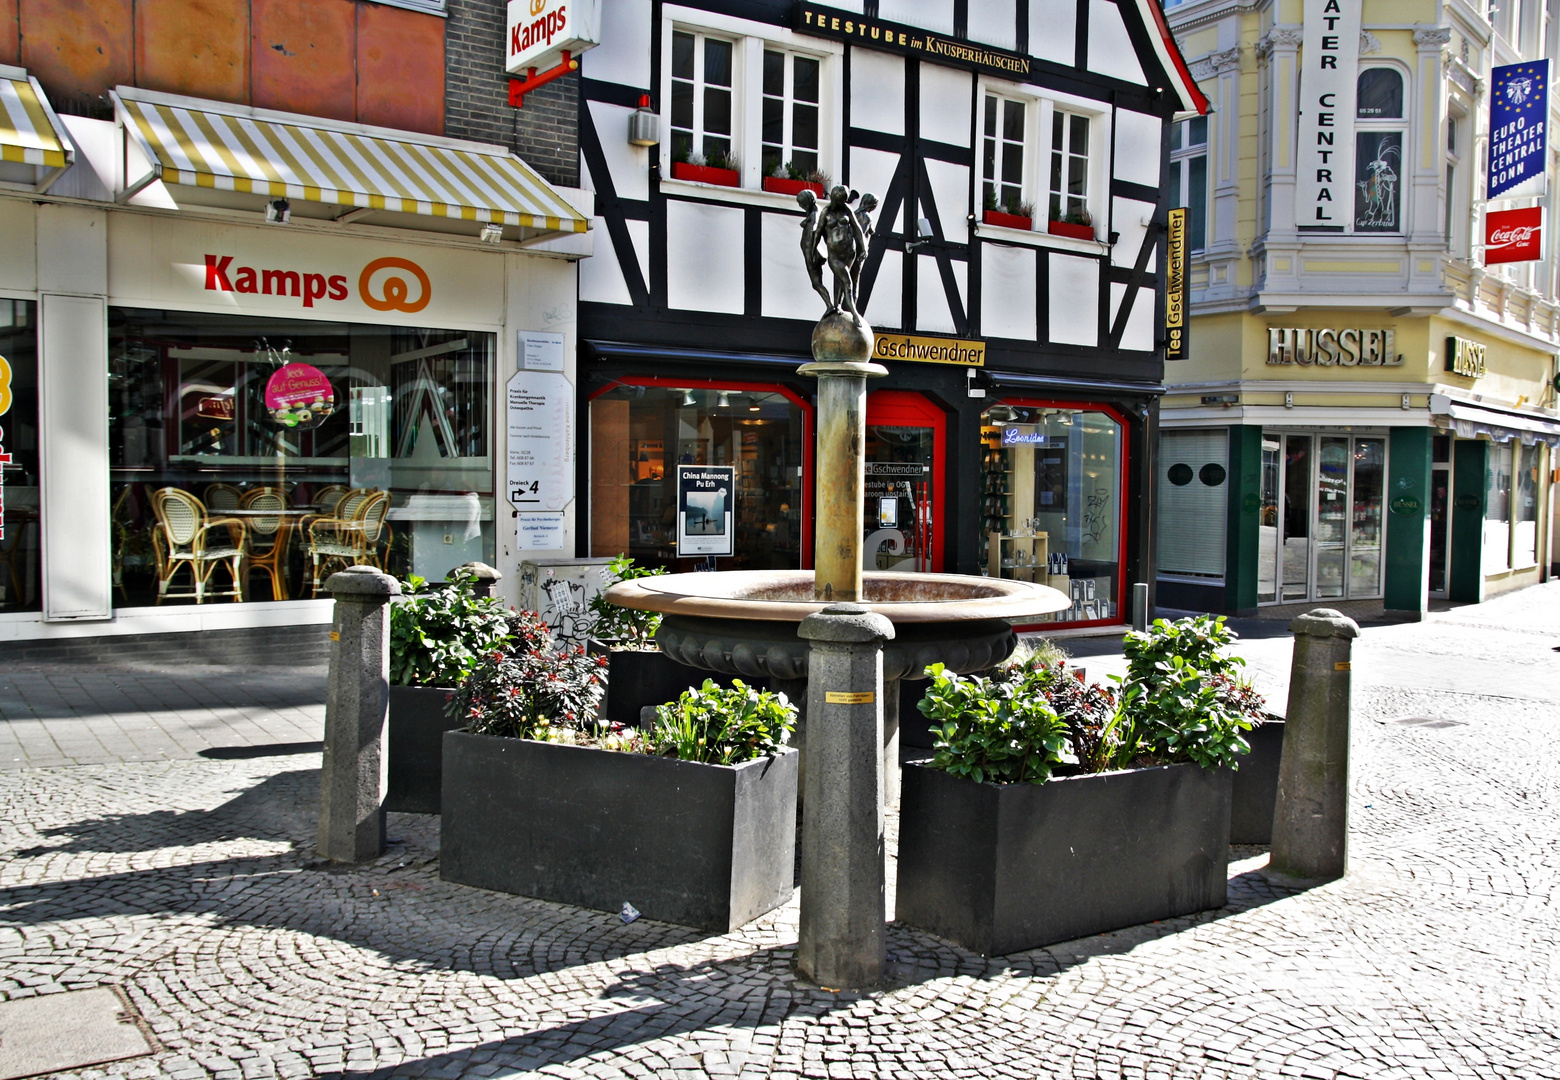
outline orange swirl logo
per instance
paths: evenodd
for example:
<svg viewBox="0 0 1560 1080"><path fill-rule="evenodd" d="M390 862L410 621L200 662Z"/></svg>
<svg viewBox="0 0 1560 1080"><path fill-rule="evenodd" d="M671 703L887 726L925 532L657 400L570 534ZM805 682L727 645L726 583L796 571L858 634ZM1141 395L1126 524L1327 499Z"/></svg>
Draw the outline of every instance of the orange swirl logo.
<svg viewBox="0 0 1560 1080"><path fill-rule="evenodd" d="M414 313L426 308L431 298L431 284L427 275L419 265L409 260L393 257L384 257L372 261L365 266L359 278L358 291L364 303L375 311L399 311ZM406 278L398 274L387 275L381 283L383 297L376 297L373 292L372 275L381 270L405 270L415 276L420 290L415 300L408 300L409 286Z"/></svg>
<svg viewBox="0 0 1560 1080"><path fill-rule="evenodd" d="M547 0L531 0L530 5L530 13L533 17L541 15L546 8Z"/></svg>
<svg viewBox="0 0 1560 1080"><path fill-rule="evenodd" d="M11 387L12 371L10 366L4 357L0 355L0 414L4 414L9 411L13 398Z"/></svg>

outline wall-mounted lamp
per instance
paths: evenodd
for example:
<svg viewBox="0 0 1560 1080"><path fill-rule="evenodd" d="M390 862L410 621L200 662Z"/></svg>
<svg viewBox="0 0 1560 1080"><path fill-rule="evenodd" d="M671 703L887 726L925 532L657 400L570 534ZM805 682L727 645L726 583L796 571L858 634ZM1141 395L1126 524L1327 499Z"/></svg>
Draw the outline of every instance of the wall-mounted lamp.
<svg viewBox="0 0 1560 1080"><path fill-rule="evenodd" d="M485 244L496 246L502 243L503 237L503 230L501 224L489 222L483 225L479 234L480 241Z"/></svg>
<svg viewBox="0 0 1560 1080"><path fill-rule="evenodd" d="M905 251L910 252L923 245L933 238L933 230L929 219L923 217L918 220L918 233L919 239L905 244Z"/></svg>
<svg viewBox="0 0 1560 1080"><path fill-rule="evenodd" d="M267 203L265 219L268 223L288 223L290 219L290 203L286 198L272 200Z"/></svg>
<svg viewBox="0 0 1560 1080"><path fill-rule="evenodd" d="M660 141L659 130L659 117L650 107L650 95L641 95L638 108L629 118L628 142L632 145L648 147L657 145Z"/></svg>

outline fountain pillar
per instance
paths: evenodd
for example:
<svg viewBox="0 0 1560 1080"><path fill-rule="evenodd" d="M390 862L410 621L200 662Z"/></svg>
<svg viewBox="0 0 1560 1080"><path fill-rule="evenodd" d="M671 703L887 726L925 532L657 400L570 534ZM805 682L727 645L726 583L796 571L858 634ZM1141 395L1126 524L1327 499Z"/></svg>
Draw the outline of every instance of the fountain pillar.
<svg viewBox="0 0 1560 1080"><path fill-rule="evenodd" d="M802 976L827 987L862 987L881 980L886 957L885 838L883 729L884 713L883 645L895 634L891 621L861 604L835 603L803 619L797 633L809 643L807 710L809 728L804 752L801 854L801 897L797 967Z"/></svg>
<svg viewBox="0 0 1560 1080"><path fill-rule="evenodd" d="M866 379L888 374L886 367L864 361L871 342L871 329L859 321L855 325L865 341L860 360L817 357L816 362L800 366L799 372L818 377L815 538L815 598L825 602L864 602L862 551L864 524ZM814 356L819 356L819 341L814 334ZM820 329L836 316L819 323Z"/></svg>

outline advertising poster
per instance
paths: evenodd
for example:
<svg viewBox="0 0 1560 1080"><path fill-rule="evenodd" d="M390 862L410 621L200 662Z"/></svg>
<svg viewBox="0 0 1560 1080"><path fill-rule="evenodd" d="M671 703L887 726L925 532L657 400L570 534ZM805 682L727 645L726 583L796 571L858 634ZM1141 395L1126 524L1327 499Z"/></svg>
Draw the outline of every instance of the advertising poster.
<svg viewBox="0 0 1560 1080"><path fill-rule="evenodd" d="M506 389L507 501L521 513L563 511L574 496L573 386L562 373L522 370L510 377Z"/></svg>
<svg viewBox="0 0 1560 1080"><path fill-rule="evenodd" d="M1546 122L1548 114L1548 59L1493 68L1490 108L1490 134L1488 142L1488 199L1544 195L1547 153Z"/></svg>
<svg viewBox="0 0 1560 1080"><path fill-rule="evenodd" d="M1542 260L1542 207L1532 207L1501 210L1486 210L1485 263L1490 264Z"/></svg>
<svg viewBox="0 0 1560 1080"><path fill-rule="evenodd" d="M735 466L678 465L677 470L677 547L679 556L729 556L733 554L733 504L735 488Z"/></svg>
<svg viewBox="0 0 1560 1080"><path fill-rule="evenodd" d="M333 389L328 378L317 368L305 363L289 363L276 370L269 378L264 393L264 402L273 422L285 427L302 430L316 427L333 413L335 402Z"/></svg>

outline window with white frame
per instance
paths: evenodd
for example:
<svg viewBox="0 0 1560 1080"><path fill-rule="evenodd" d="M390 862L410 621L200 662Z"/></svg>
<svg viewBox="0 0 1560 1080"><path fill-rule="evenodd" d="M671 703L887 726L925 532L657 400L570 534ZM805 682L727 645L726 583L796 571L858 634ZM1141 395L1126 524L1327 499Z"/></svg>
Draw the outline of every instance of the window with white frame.
<svg viewBox="0 0 1560 1080"><path fill-rule="evenodd" d="M1444 228L1448 252L1454 256L1467 257L1467 236L1470 217L1468 190L1471 170L1464 165L1466 117L1450 105L1447 114L1447 129L1444 171L1445 186L1444 197L1445 211Z"/></svg>
<svg viewBox="0 0 1560 1080"><path fill-rule="evenodd" d="M820 133L821 63L819 58L767 47L763 53L762 118L762 175L796 179L820 178Z"/></svg>
<svg viewBox="0 0 1560 1080"><path fill-rule="evenodd" d="M1028 138L1028 102L989 93L984 96L982 119L982 207L986 210L1033 218L1033 206L1026 190L1025 161Z"/></svg>
<svg viewBox="0 0 1560 1080"><path fill-rule="evenodd" d="M662 92L668 104L669 133L661 149L661 165L670 179L734 188L759 189L790 193L795 187L772 186L773 179L828 184L838 162L843 101L841 45L796 35L787 29L720 14L666 5Z"/></svg>
<svg viewBox="0 0 1560 1080"><path fill-rule="evenodd" d="M1058 108L1052 110L1047 196L1049 220L1082 225L1092 224L1090 197L1091 117L1085 114Z"/></svg>
<svg viewBox="0 0 1560 1080"><path fill-rule="evenodd" d="M721 38L678 30L672 33L670 124L673 160L721 168L735 168L733 161L733 79L735 43Z"/></svg>
<svg viewBox="0 0 1560 1080"><path fill-rule="evenodd" d="M1172 156L1169 180L1170 206L1187 208L1187 245L1189 251L1200 252L1206 248L1208 136L1208 117L1200 116L1173 124L1171 135Z"/></svg>
<svg viewBox="0 0 1560 1080"><path fill-rule="evenodd" d="M1402 232L1402 183L1406 124L1404 84L1403 76L1397 69L1388 67L1367 67L1358 72L1355 153L1354 232Z"/></svg>
<svg viewBox="0 0 1560 1080"><path fill-rule="evenodd" d="M1097 232L1093 222L1103 214L1107 186L1104 171L1110 135L1109 109L1086 100L1025 93L1027 88L994 81L981 87L977 120L979 165L975 178L975 197L986 215L986 223L1010 227L1018 224L989 215L1011 215L1029 219L1031 229L1080 238L1092 238Z"/></svg>

